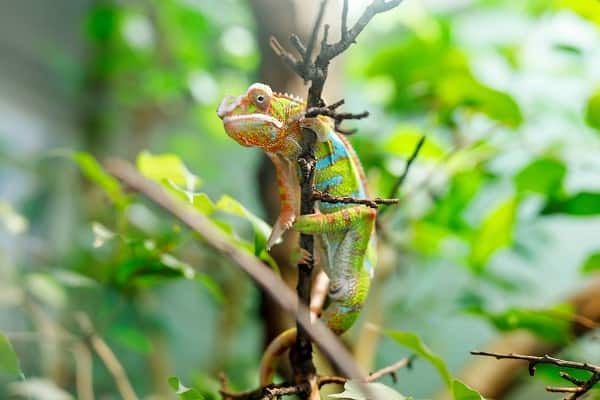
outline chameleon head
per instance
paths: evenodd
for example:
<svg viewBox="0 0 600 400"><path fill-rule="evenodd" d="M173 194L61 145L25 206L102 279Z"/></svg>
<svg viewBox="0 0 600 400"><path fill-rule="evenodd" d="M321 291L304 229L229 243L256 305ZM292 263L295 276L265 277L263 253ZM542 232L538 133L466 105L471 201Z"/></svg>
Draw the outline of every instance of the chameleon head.
<svg viewBox="0 0 600 400"><path fill-rule="evenodd" d="M267 150L276 145L282 138L284 134L284 122L280 114L270 86L259 83L254 83L248 89L246 93L237 97L226 96L222 101L217 110L217 114L222 120L227 134L243 146L257 146Z"/></svg>

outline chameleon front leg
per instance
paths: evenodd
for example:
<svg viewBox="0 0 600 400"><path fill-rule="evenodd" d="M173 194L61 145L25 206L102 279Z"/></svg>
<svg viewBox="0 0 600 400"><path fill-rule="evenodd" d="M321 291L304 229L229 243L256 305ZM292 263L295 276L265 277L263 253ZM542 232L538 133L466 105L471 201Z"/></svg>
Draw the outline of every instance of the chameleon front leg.
<svg viewBox="0 0 600 400"><path fill-rule="evenodd" d="M365 206L354 206L331 213L303 215L298 217L293 225L294 229L307 234L318 234L326 254L323 268L330 279L329 294L330 303L324 311L322 318L335 333L340 334L346 331L354 322L358 316L367 296L371 277L369 266L374 263L368 259L369 254L368 250L375 224L376 210Z"/></svg>
<svg viewBox="0 0 600 400"><path fill-rule="evenodd" d="M299 185L295 164L277 154L271 153L266 153L272 161L275 167L280 200L280 210L279 215L274 225L267 243L267 249L270 249L292 225L296 217L299 213L300 198L298 189Z"/></svg>

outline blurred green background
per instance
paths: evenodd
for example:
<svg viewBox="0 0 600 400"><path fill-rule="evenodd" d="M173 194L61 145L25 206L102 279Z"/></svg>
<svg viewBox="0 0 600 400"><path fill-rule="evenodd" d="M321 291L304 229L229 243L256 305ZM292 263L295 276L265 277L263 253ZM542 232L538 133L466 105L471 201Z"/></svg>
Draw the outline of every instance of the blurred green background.
<svg viewBox="0 0 600 400"><path fill-rule="evenodd" d="M86 377L92 379L94 399L118 399L123 395L105 361L88 339L99 337L119 360L138 398L176 398L166 379L174 375L209 398L215 398L218 372L225 371L235 389L255 387L265 328L259 291L244 274L142 198L132 195L104 173L96 161L115 155L135 161L146 175L187 185L193 178L194 202L242 246L272 263L261 244L264 226L247 212L266 217L259 195L260 152L240 147L225 135L215 110L223 95L240 93L260 77L258 67L269 58L257 33L275 16L258 1L225 0L5 1L0 16L0 332L0 399L85 399ZM600 20L600 3L595 0L405 0L400 7L375 19L346 54L335 76L349 111L370 110L372 117L352 124L359 132L350 138L365 166L373 195L387 197L420 136L428 138L399 194L401 205L385 212L382 266L375 297L347 339L372 371L412 352L389 338L371 337L367 321L387 329L415 332L456 374L473 360L468 351L483 348L491 341L527 330L532 352L549 349L566 357L600 364L600 342L594 332L600 321ZM443 381L426 361L418 360L410 371L401 371L396 390L416 398L434 398L443 388ZM530 379L522 370L498 397L507 399L556 398L542 390L557 374L541 373ZM289 9L305 22L313 18L317 2ZM350 19L355 19L369 2L350 0ZM18 355L18 371L13 364L5 336Z"/></svg>

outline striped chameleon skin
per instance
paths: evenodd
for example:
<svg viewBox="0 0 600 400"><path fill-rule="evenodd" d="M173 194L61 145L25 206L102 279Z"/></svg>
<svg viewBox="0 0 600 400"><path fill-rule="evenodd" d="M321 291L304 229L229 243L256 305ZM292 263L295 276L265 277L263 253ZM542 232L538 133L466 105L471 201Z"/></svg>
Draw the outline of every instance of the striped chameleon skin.
<svg viewBox="0 0 600 400"><path fill-rule="evenodd" d="M305 103L302 99L286 94L274 93L267 85L255 83L243 94L237 97L225 97L217 110L228 135L242 145L261 148L273 162L275 166L281 203L280 215L275 223L267 244L269 248L279 240L285 231L291 228L302 233L314 235L317 260L329 278L328 303L320 318L337 334L342 334L352 326L359 314L366 299L375 265L375 210L363 205L316 202L317 213L299 216L300 203L299 174L297 158L301 150L300 144L303 128L311 129L317 137L315 176L315 188L335 196L364 198L368 195L363 169L357 156L347 140L335 130L331 119L323 116L308 118L304 116ZM261 384L268 384L273 376L275 358L295 341L295 327L279 335L266 349L261 364Z"/></svg>

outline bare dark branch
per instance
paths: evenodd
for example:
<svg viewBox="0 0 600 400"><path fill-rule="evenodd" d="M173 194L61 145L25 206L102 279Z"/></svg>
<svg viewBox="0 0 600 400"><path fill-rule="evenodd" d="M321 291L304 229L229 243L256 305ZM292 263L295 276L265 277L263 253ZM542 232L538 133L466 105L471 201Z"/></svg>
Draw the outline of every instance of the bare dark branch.
<svg viewBox="0 0 600 400"><path fill-rule="evenodd" d="M370 199L362 199L351 197L343 197L333 196L326 192L315 190L313 192L313 199L328 203L354 204L358 204L365 205L371 208L378 209L379 204L389 205L398 203L399 199L383 199L378 197Z"/></svg>
<svg viewBox="0 0 600 400"><path fill-rule="evenodd" d="M564 372L559 373L561 377L576 385L575 387L546 387L546 390L551 392L572 393L563 400L576 400L591 390L600 380L600 366L595 365L584 362L569 361L553 357L548 355L540 356L523 355L514 353L504 354L489 352L480 352L474 351L470 354L481 356L493 357L497 359L508 359L523 360L528 362L528 368L530 375L534 376L537 364L547 364L565 368L570 368L587 371L591 373L590 377L584 381L577 379Z"/></svg>
<svg viewBox="0 0 600 400"><path fill-rule="evenodd" d="M413 163L416 159L422 148L427 137L423 135L419 140L416 145L407 161L404 169L402 174L397 180L395 184L390 192L390 197L395 196L407 177L411 167Z"/></svg>
<svg viewBox="0 0 600 400"><path fill-rule="evenodd" d="M325 25L319 53L313 60L313 55L325 12L326 0L322 0L306 47L297 36L292 36L291 40L293 45L303 58L299 61L278 42L276 38L271 38L270 44L275 53L297 74L306 82L311 82L307 98L307 110L317 107L323 107L322 93L327 76L330 61L349 47L371 19L378 13L397 7L401 0L373 0L353 27L347 30L348 5L345 1L342 13L342 36L339 42L331 45L327 43L329 26ZM300 213L304 215L314 213L315 200L313 194L313 185L316 161L315 153L316 139L315 133L305 128L301 144L302 150L298 160L302 178L300 184L301 202ZM295 382L314 382L315 370L312 360L312 345L299 319L296 324L298 332L296 342L290 352L290 360L293 366ZM312 235L300 234L300 247L310 255L309 262L298 265L298 282L296 292L301 303L310 304L310 285L313 266L314 239ZM363 118L369 113L355 114L346 113L342 114L334 113L337 106L328 108L323 115L334 116L335 125L338 130L340 122L345 119ZM308 309L296 314L298 318L308 319Z"/></svg>

